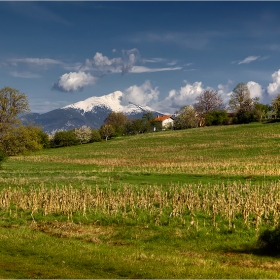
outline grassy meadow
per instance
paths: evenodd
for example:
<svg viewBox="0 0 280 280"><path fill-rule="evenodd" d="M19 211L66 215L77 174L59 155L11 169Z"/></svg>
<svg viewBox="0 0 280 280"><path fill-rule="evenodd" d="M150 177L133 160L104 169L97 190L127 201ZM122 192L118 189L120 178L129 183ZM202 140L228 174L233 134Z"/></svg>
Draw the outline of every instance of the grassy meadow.
<svg viewBox="0 0 280 280"><path fill-rule="evenodd" d="M272 229L278 225L280 216L280 123L254 124L197 128L178 131L168 131L117 138L107 141L71 147L46 150L24 156L10 157L3 165L0 176L0 278L230 278L280 278L280 258L266 255L258 248L257 238L264 229Z"/></svg>

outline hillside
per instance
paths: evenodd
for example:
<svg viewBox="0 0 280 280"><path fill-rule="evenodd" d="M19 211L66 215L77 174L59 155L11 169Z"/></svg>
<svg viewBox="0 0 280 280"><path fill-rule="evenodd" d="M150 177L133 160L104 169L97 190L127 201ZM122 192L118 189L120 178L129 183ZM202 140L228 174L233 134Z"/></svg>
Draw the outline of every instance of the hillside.
<svg viewBox="0 0 280 280"><path fill-rule="evenodd" d="M5 278L144 278L194 278L267 278L277 278L279 274L279 259L265 254L258 246L257 239L261 231L274 227L280 219L280 182L280 123L266 124L253 124L198 128L179 131L168 131L117 138L107 141L64 148L51 149L25 156L10 157L0 172L0 250L2 257L0 264L0 277Z"/></svg>
<svg viewBox="0 0 280 280"><path fill-rule="evenodd" d="M38 168L44 173L43 167L47 165L48 175L54 164L63 165L71 170L74 163L84 169L85 179L87 181L87 169L97 168L96 172L118 174L129 182L129 178L135 176L140 180L139 175L145 181L153 180L154 176L163 177L167 176L176 182L179 179L187 183L189 178L199 181L213 180L223 178L227 180L231 178L241 179L250 176L256 178L268 178L280 175L280 167L279 154L280 148L280 124L255 124L200 128L178 131L170 131L139 135L130 137L120 137L107 142L89 144L62 149L53 149L47 150L33 156L10 158L11 163L16 164L26 163L32 165L32 161L42 163ZM70 171L69 178L65 175L67 181L75 178L74 171ZM56 180L54 175L50 181ZM80 173L79 180L83 179ZM142 174L150 174L148 177Z"/></svg>

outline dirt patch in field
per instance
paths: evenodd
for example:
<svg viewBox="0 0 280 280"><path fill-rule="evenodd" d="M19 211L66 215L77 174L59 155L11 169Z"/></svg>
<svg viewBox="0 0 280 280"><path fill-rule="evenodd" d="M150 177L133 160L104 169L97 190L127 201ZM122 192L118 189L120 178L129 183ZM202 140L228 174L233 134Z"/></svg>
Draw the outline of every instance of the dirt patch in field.
<svg viewBox="0 0 280 280"><path fill-rule="evenodd" d="M31 227L33 230L42 232L47 234L53 236L61 238L75 238L80 239L84 241L96 243L101 244L102 242L102 237L107 239L111 237L114 233L114 229L111 227L104 227L93 225L81 225L73 223L64 222L60 222L54 221L56 222L48 222L32 224Z"/></svg>

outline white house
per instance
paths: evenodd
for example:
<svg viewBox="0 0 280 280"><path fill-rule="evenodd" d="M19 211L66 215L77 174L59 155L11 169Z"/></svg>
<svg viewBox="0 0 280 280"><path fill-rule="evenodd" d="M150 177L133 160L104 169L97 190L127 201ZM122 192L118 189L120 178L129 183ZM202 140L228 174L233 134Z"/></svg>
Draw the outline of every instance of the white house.
<svg viewBox="0 0 280 280"><path fill-rule="evenodd" d="M172 128L174 125L174 120L171 115L165 115L163 116L156 116L158 117L154 119L155 126L154 124L154 131L159 130L163 130Z"/></svg>

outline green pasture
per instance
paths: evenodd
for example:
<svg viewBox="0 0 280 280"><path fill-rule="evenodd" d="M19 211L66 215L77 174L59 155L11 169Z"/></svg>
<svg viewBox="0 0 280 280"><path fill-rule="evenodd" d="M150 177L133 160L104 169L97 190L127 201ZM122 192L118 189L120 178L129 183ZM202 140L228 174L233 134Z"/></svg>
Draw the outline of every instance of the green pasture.
<svg viewBox="0 0 280 280"><path fill-rule="evenodd" d="M225 278L280 278L280 261L278 257L265 255L258 247L257 239L261 231L275 226L279 211L278 206L280 183L280 123L254 124L197 128L178 131L166 131L127 137L120 137L107 141L64 148L50 149L23 156L11 157L3 163L0 175L0 278ZM80 202L75 200L77 193L88 197L84 210L61 210L44 212L47 200L54 196L52 190L57 190L57 204L66 199L73 201L73 208ZM266 212L257 215L248 212L249 225L243 222L245 210L238 204L256 201L256 208L268 204ZM203 204L205 196L209 195L207 212L202 206L187 203ZM176 209L176 202L179 206L183 197L187 202L183 209ZM38 207L34 206L40 195L44 197ZM217 195L217 215L215 211L215 195ZM92 198L99 200L90 205Z"/></svg>

